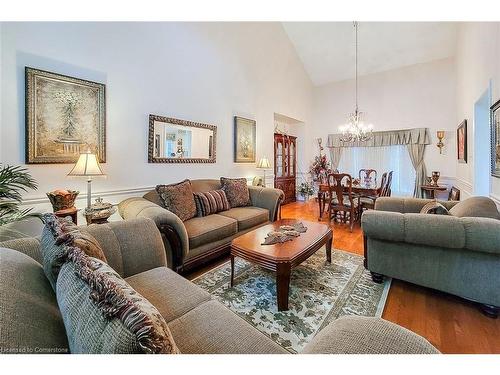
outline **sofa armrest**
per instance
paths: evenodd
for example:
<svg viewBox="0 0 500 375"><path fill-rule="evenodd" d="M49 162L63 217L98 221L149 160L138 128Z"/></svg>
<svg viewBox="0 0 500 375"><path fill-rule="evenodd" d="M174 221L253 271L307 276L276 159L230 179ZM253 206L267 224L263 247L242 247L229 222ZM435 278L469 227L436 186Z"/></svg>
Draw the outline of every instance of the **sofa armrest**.
<svg viewBox="0 0 500 375"><path fill-rule="evenodd" d="M180 265L189 250L189 243L187 231L183 223L179 217L166 209L144 198L137 197L127 199L121 202L118 206L119 212L123 219L128 220L134 218L138 218L145 217L153 220L161 233L167 255L168 262L174 269Z"/></svg>
<svg viewBox="0 0 500 375"><path fill-rule="evenodd" d="M433 201L432 199L410 198L386 197L381 197L375 200L375 210L382 211L396 212L405 213L419 213L422 208L428 203ZM457 201L437 201L449 210L459 202Z"/></svg>
<svg viewBox="0 0 500 375"><path fill-rule="evenodd" d="M405 239L405 229L404 214L397 212L369 210L363 213L361 219L361 225L365 236L372 238L396 242L403 242Z"/></svg>
<svg viewBox="0 0 500 375"><path fill-rule="evenodd" d="M273 188L268 188L253 186L249 186L250 197L252 202L253 206L267 209L269 212L269 220L274 221L278 219L279 214L279 210L284 198L284 194L282 190Z"/></svg>
<svg viewBox="0 0 500 375"><path fill-rule="evenodd" d="M440 352L424 338L405 328L380 318L370 317L350 316L346 316L338 319L331 323L318 333L310 343L308 343L302 352L304 354L437 354Z"/></svg>

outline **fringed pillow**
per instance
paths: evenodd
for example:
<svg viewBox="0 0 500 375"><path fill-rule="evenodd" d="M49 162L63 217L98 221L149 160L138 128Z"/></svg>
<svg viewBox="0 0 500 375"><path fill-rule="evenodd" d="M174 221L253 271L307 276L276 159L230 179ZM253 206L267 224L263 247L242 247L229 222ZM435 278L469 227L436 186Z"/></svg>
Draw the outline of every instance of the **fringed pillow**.
<svg viewBox="0 0 500 375"><path fill-rule="evenodd" d="M224 190L212 190L214 191L202 192L195 192L194 197L196 205L197 215L198 217L202 217L219 212L229 210L231 207L228 200Z"/></svg>
<svg viewBox="0 0 500 375"><path fill-rule="evenodd" d="M83 251L76 247L63 245L66 247L64 262L60 269L56 290L57 300L60 308L68 338L71 353L105 353L110 354L155 353L174 354L179 352L166 322L159 312L150 302L137 292L111 268L101 261L87 256Z"/></svg>
<svg viewBox="0 0 500 375"><path fill-rule="evenodd" d="M432 214L445 215L449 215L449 211L440 203L436 201L438 200L434 200L430 202L423 206L420 212L422 214Z"/></svg>
<svg viewBox="0 0 500 375"><path fill-rule="evenodd" d="M101 260L107 262L104 252L99 243L92 235L85 231L81 231L72 221L69 217L64 218L60 218L51 213L43 215L43 220L45 224L42 234L40 247L43 259L43 266L46 276L54 289L59 270L62 265L62 259L65 249L63 245L75 246L83 250L87 255Z"/></svg>
<svg viewBox="0 0 500 375"><path fill-rule="evenodd" d="M232 208L236 207L247 206L251 205L250 195L246 179L244 178L229 178L221 177L220 180L222 187L226 194L229 202Z"/></svg>

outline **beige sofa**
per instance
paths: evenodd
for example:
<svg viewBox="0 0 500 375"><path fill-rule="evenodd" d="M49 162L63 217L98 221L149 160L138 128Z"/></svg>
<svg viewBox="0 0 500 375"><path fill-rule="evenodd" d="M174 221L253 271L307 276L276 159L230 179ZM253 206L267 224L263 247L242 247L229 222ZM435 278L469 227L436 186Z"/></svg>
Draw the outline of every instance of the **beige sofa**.
<svg viewBox="0 0 500 375"><path fill-rule="evenodd" d="M162 235L167 254L167 259L169 267L179 272L193 268L209 260L228 252L231 240L236 237L255 228L263 225L278 218L280 207L284 196L282 191L278 189L249 186L250 195L252 206L232 208L226 211L204 217L196 217L183 222L174 214L165 208L158 194L154 189L142 197L130 198L123 201L118 206L120 215L126 220L137 218L150 218L155 222ZM200 192L221 189L220 180L209 179L191 180L193 191Z"/></svg>
<svg viewBox="0 0 500 375"><path fill-rule="evenodd" d="M287 353L283 348L215 300L206 292L168 268L162 238L154 222L147 218L98 225L94 224L80 229L86 230L97 239L103 249L109 265L135 289L155 306L167 322L176 344L182 353L200 354L233 353L249 354L260 353L276 354ZM3 353L69 353L65 329L55 294L43 270L38 238L15 239L0 243L0 347ZM436 349L423 338L399 326L378 318L347 317L337 320L326 327L304 349L303 353L437 353Z"/></svg>

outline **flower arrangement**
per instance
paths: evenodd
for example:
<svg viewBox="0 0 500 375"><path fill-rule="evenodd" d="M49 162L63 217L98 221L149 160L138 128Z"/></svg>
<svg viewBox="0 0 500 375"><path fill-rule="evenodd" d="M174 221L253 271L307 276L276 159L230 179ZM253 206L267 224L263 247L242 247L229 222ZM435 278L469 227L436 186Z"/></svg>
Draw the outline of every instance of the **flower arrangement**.
<svg viewBox="0 0 500 375"><path fill-rule="evenodd" d="M316 156L315 159L310 168L310 173L312 174L314 181L319 181L321 176L326 176L326 175L330 169L330 163L327 159L326 155L322 155L320 156Z"/></svg>
<svg viewBox="0 0 500 375"><path fill-rule="evenodd" d="M304 199L314 194L314 188L312 184L308 182L302 182L298 187L297 191Z"/></svg>

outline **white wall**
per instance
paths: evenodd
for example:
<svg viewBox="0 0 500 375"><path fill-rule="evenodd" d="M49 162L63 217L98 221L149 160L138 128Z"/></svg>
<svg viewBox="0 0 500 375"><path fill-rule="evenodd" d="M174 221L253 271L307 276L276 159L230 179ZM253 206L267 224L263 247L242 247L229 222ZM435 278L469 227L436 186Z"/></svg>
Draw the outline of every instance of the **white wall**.
<svg viewBox="0 0 500 375"><path fill-rule="evenodd" d="M435 170L440 171L444 181L452 183L455 176L456 144L455 137L456 123L456 76L454 59L445 59L365 76L359 77L359 109L366 113L366 120L374 124L375 131L425 127L429 128L432 144L427 147L425 157L428 172ZM354 80L348 80L314 88L312 138L321 137L326 144L327 134L338 133L338 126L346 122L348 113L354 111ZM436 130L446 130L444 153L439 155L439 150L435 145L437 141Z"/></svg>
<svg viewBox="0 0 500 375"><path fill-rule="evenodd" d="M1 100L1 162L12 164L24 164L24 67L29 66L106 84L107 138L107 163L102 167L109 177L93 182L94 191L115 203L121 193L141 194L143 188L188 178L209 178L223 176L250 176L263 173L255 168L255 164L233 164L233 116L238 115L255 119L257 123L257 159L265 155L272 161L274 121L275 112L303 120L308 127L312 102L312 85L280 23L4 23L1 27ZM147 138L149 113L218 125L217 163L201 165L171 164L147 164ZM72 165L29 165L29 169L40 186L37 192L27 194L26 198L30 203L45 202L44 193L57 188L81 189L84 198L85 181L65 178Z"/></svg>
<svg viewBox="0 0 500 375"><path fill-rule="evenodd" d="M468 131L468 138L469 156L467 164L456 164L457 178L460 186L467 196L473 194L474 142L475 127L474 120L474 104L488 88L490 81L492 85L492 101L495 102L500 99L500 23L463 23L459 25L457 44L457 120L467 119L469 124ZM500 205L500 179L490 176L490 194ZM485 148L490 149L490 145L486 143ZM489 164L483 167L489 169Z"/></svg>

